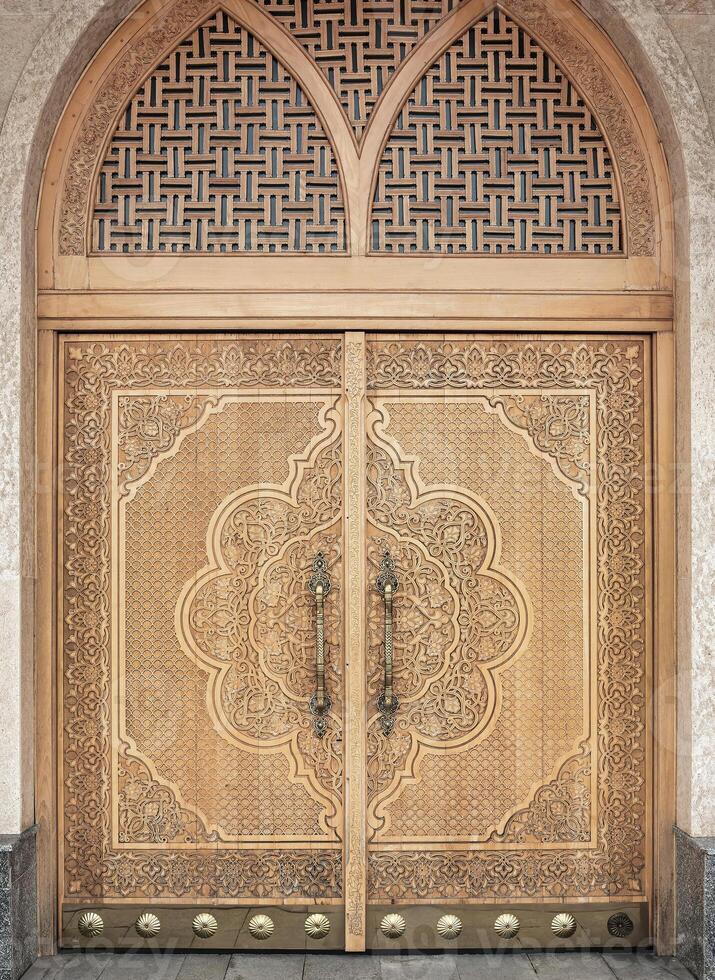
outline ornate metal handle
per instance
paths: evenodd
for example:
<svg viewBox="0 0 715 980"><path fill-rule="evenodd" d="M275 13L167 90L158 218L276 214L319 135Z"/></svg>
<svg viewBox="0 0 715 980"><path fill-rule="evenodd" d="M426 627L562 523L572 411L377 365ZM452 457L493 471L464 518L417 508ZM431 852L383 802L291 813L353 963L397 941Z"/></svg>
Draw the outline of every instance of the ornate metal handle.
<svg viewBox="0 0 715 980"><path fill-rule="evenodd" d="M377 591L383 596L384 602L384 692L380 696L377 703L381 716L381 726L385 735L389 736L393 730L395 722L395 715L399 706L399 702L393 690L393 597L398 588L398 580L395 573L395 563L389 552L385 550L380 565L380 569L376 584Z"/></svg>
<svg viewBox="0 0 715 980"><path fill-rule="evenodd" d="M308 582L308 588L315 597L316 609L316 692L310 699L309 708L312 715L315 733L318 738L323 738L327 730L327 717L332 706L331 700L325 689L324 611L324 601L331 588L331 582L327 568L327 562L323 553L318 552L313 562L312 569L312 574Z"/></svg>

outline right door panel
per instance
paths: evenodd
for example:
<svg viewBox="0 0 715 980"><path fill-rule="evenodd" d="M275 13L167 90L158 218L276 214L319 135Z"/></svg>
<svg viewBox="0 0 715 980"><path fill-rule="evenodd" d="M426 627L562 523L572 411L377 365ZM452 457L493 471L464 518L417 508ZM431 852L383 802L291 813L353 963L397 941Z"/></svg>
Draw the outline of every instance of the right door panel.
<svg viewBox="0 0 715 980"><path fill-rule="evenodd" d="M385 685L385 602L379 590L371 587L368 612L368 794L369 900L373 907L373 946L396 940L378 928L386 904L436 906L440 913L476 916L489 932L488 944L539 944L559 933L553 918L561 913L562 939L594 945L618 938L636 942L648 933L649 819L646 682L649 655L648 578L650 535L645 483L648 440L648 342L635 338L544 339L381 338L368 344L367 548L371 586L376 582L387 553L395 565L393 680L397 706L387 721L377 705ZM414 925L428 946L431 917L424 908L403 915L407 944Z"/></svg>

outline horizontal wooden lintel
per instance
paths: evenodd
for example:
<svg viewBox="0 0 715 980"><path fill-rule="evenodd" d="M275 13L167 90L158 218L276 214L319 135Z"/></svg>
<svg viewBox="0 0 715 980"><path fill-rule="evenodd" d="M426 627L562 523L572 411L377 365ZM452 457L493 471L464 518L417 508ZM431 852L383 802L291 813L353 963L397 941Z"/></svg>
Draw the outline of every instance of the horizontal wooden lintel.
<svg viewBox="0 0 715 980"><path fill-rule="evenodd" d="M125 327L178 326L177 320L191 321L190 326L215 327L219 321L267 323L288 325L298 321L313 328L327 325L353 327L364 324L367 329L379 328L389 322L394 328L415 329L420 321L431 321L431 329L438 323L464 329L490 324L510 329L555 329L564 329L567 322L579 330L598 321L611 324L608 329L639 329L632 324L642 321L658 321L646 329L669 329L673 314L673 300L669 293L628 291L624 293L568 292L547 295L533 292L431 291L284 291L244 292L146 291L59 292L41 292L38 298L38 317L43 321L64 321L121 322Z"/></svg>

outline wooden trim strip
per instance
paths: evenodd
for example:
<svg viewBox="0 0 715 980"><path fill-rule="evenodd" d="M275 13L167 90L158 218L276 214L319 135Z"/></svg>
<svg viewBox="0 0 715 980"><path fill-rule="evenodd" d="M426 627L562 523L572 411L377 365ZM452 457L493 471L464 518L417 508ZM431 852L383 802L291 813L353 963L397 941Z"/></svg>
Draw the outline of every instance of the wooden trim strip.
<svg viewBox="0 0 715 980"><path fill-rule="evenodd" d="M55 337L50 331L41 331L37 337L36 388L36 476L35 515L36 531L35 554L36 581L35 590L35 819L37 826L37 864L38 942L40 955L52 955L56 951L57 931L57 847L58 843L56 726L56 689L57 685L55 629L56 601L56 527L55 512L57 469L57 382Z"/></svg>
<svg viewBox="0 0 715 980"><path fill-rule="evenodd" d="M365 950L366 926L366 760L365 667L365 573L366 557L365 524L365 406L366 380L365 333L356 331L345 334L345 385L346 407L345 432L345 538L346 543L345 596L346 647L345 656L346 691L346 829L344 886L346 911L346 949L352 952Z"/></svg>
<svg viewBox="0 0 715 980"><path fill-rule="evenodd" d="M641 293L603 294L597 293L544 295L539 293L494 293L442 291L418 292L397 290L378 292L359 290L336 290L332 292L308 292L214 293L209 295L192 292L138 292L119 295L108 292L85 294L41 294L38 298L38 317L52 319L148 318L152 316L163 321L189 317L243 317L298 318L351 317L363 321L367 318L431 318L433 323L449 318L522 320L526 318L543 322L557 318L575 320L616 319L670 319L672 315L672 296L665 294Z"/></svg>

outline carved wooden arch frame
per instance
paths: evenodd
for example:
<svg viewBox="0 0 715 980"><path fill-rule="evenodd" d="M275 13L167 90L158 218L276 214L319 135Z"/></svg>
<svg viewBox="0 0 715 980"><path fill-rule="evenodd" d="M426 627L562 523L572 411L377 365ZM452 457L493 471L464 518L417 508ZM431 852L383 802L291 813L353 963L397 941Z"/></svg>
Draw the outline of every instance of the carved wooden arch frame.
<svg viewBox="0 0 715 980"><path fill-rule="evenodd" d="M497 6L532 36L569 77L590 109L611 152L623 213L624 257L651 258L651 286L669 286L671 261L670 200L668 176L654 123L634 78L613 45L571 0L464 0L418 42L394 72L378 100L359 144L333 87L300 42L256 0L148 0L135 11L100 50L78 84L59 125L49 155L39 212L39 275L41 288L91 285L92 275L77 276L83 262L120 263L128 257L106 254L91 256L91 222L98 174L118 120L127 103L161 61L212 14L221 9L248 30L289 69L313 106L333 150L345 207L348 256L370 256L369 233L374 190L382 154L400 110L421 77L456 40ZM245 262L252 253L232 253L232 259ZM204 257L200 253L181 253L183 261ZM556 256L526 254L524 258L553 260ZM271 255L272 263L292 257ZM474 259L474 254L451 257Z"/></svg>
<svg viewBox="0 0 715 980"><path fill-rule="evenodd" d="M605 69L643 152L655 222L654 255L583 256L455 256L459 261L404 255L369 255L358 229L367 230L374 172L393 121L418 78L456 38L494 6L494 0L465 0L419 43L394 74L373 114L359 150L336 94L302 47L252 0L145 0L114 32L93 58L67 103L48 152L38 211L38 417L37 440L40 472L56 473L57 336L61 331L104 330L349 330L634 332L653 335L653 414L654 482L653 624L656 655L651 678L656 737L651 747L654 764L654 833L655 931L660 952L672 951L674 931L672 829L675 809L674 700L675 652L674 391L672 201L668 171L657 130L634 76L604 31L572 0L502 0L501 6L551 53L550 44L529 20L545 8ZM285 63L289 51L291 68L322 121L344 183L346 215L354 237L348 255L303 256L211 255L147 256L60 254L58 224L70 155L83 125L94 110L100 88L124 52L137 49L149 23L166 16L181 1L199 11L176 43L217 8L225 9ZM36 789L39 841L40 928L43 952L51 952L56 939L56 800L53 794L57 719L54 710L54 601L57 575L53 560L57 526L52 493L37 495L38 552L36 705L38 719ZM349 187L362 187L363 221L352 211ZM88 213L94 198L70 186L69 192ZM577 87L587 101L593 97L581 78ZM560 52L555 60L569 73L569 65ZM93 188L96 164L87 174ZM111 124L99 142L111 136Z"/></svg>

